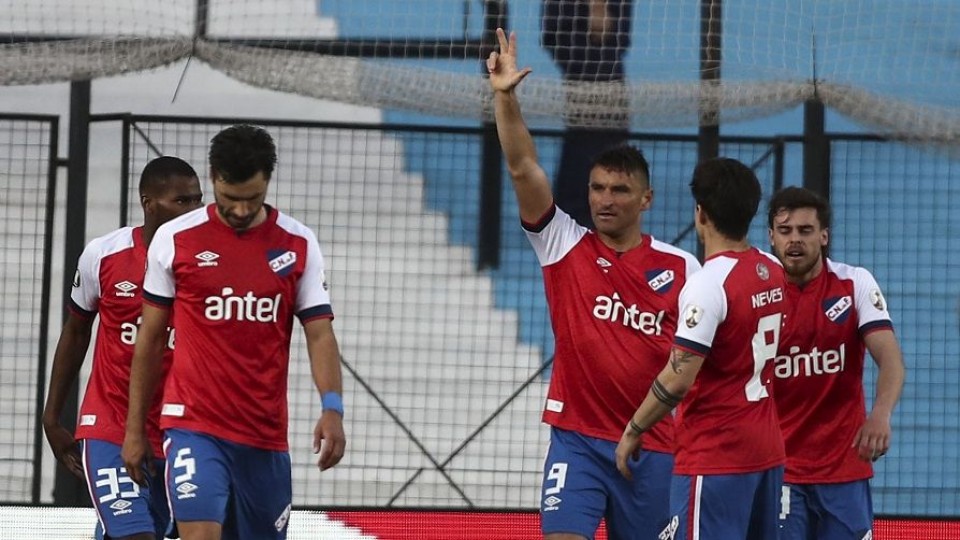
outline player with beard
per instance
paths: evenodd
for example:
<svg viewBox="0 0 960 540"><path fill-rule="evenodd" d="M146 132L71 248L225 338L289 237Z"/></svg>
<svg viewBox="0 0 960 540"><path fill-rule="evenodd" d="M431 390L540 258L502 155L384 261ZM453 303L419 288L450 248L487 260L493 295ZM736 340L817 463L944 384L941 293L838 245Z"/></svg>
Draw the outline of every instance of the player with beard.
<svg viewBox="0 0 960 540"><path fill-rule="evenodd" d="M870 536L873 518L869 481L873 474L871 463L888 452L891 438L891 416L901 393L906 371L883 294L869 270L833 261L826 256L830 236L831 210L828 202L813 191L790 186L776 193L769 203L768 222L772 249L783 265L788 280L787 293L790 320L782 333L775 364L775 400L785 441L787 458L781 508L780 539L785 540L859 540ZM878 368L875 397L869 416L866 412L863 380L865 351L869 351Z"/></svg>

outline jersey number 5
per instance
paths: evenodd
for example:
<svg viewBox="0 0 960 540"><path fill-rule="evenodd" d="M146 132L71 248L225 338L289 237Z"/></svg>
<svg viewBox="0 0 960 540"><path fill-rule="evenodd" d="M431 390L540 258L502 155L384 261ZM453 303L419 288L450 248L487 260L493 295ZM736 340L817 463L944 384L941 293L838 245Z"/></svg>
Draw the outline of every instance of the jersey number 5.
<svg viewBox="0 0 960 540"><path fill-rule="evenodd" d="M767 389L761 380L761 374L766 363L775 358L779 341L782 317L781 313L763 316L758 322L757 330L752 339L752 348L754 364L754 372L745 386L746 399L751 402L756 402L769 396Z"/></svg>

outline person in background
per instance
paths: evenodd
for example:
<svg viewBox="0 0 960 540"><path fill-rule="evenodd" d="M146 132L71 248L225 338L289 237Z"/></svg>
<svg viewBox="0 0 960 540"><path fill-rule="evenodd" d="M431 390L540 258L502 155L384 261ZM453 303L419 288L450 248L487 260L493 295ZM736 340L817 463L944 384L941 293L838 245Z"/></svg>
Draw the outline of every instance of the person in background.
<svg viewBox="0 0 960 540"><path fill-rule="evenodd" d="M544 0L542 4L541 42L559 68L566 87L567 112L564 119L566 125L554 187L555 197L559 205L580 224L588 228L594 227L587 199L587 188L582 179L589 175L593 158L604 150L627 142L629 121L624 58L631 45L631 31L634 0ZM584 97L573 88L588 83L600 83L589 91L596 99ZM586 106L604 111L588 117L578 112Z"/></svg>
<svg viewBox="0 0 960 540"><path fill-rule="evenodd" d="M780 538L784 540L860 540L872 536L873 514L869 481L873 474L872 464L889 450L891 435L891 417L904 385L905 368L886 302L878 284L868 270L834 261L827 257L831 223L830 204L817 193L797 186L779 190L769 202L768 221L770 240L774 252L783 265L787 280L786 296L792 322L782 333L774 365L774 395L785 442L787 457L780 515ZM875 396L869 416L866 412L863 380L865 351L869 351L878 368Z"/></svg>
<svg viewBox="0 0 960 540"><path fill-rule="evenodd" d="M158 228L169 220L201 206L202 194L197 174L188 163L175 157L163 156L152 160L143 168L139 183L140 202L144 215L144 224L137 227L123 227L91 241L82 252L74 278L68 314L55 351L47 400L42 419L46 437L57 460L72 473L86 482L98 517L97 537L134 540L162 539L171 523L163 481L161 459L142 487L130 480L120 456L128 405L127 394L132 356L140 322L145 262L148 248ZM99 320L90 375L80 409L78 426L72 435L61 423L62 412L70 389L76 382L88 349L95 320ZM146 441L157 455L161 455L160 396L150 403L146 419ZM168 370L174 345L174 330L164 327L162 331L163 346L158 376L161 380Z"/></svg>

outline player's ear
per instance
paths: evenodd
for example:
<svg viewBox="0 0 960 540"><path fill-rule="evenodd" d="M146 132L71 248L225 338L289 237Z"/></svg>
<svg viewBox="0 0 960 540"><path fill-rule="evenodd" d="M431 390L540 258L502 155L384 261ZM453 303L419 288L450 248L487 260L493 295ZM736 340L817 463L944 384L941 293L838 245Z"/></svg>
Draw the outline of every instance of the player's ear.
<svg viewBox="0 0 960 540"><path fill-rule="evenodd" d="M820 243L821 247L827 247L829 243L829 230L828 228L824 228L821 232L821 236Z"/></svg>
<svg viewBox="0 0 960 540"><path fill-rule="evenodd" d="M706 213L700 204L697 204L695 210L695 217L699 225L707 225L707 218Z"/></svg>
<svg viewBox="0 0 960 540"><path fill-rule="evenodd" d="M647 189L643 196L643 200L641 208L642 212L643 211L649 210L653 202L654 198L654 189Z"/></svg>

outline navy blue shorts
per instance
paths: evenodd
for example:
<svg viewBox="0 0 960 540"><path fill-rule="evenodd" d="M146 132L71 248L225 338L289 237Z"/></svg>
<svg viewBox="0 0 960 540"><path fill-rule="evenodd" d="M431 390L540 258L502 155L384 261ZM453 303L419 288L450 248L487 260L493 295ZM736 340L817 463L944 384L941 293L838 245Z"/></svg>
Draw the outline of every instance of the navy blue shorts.
<svg viewBox="0 0 960 540"><path fill-rule="evenodd" d="M200 433L179 429L167 430L164 448L167 459L167 475L166 484L174 518L177 522L204 521L219 522L223 527L222 539L245 539L284 540L286 536L292 498L291 461L288 452L265 450L235 443Z"/></svg>
<svg viewBox="0 0 960 540"><path fill-rule="evenodd" d="M667 525L669 518L669 494L673 455L648 451L641 452L639 461L630 461L629 465L633 473L633 482L626 480L616 468L615 453L616 443L551 427L551 439L544 465L544 473L541 497L541 525L543 534L558 533L574 533L592 539L602 519L606 519L608 537L612 540L641 539L655 539Z"/></svg>
<svg viewBox="0 0 960 540"><path fill-rule="evenodd" d="M759 472L723 475L674 476L671 491L671 514L670 533L660 538L675 540L771 540L777 538L783 473L783 466Z"/></svg>
<svg viewBox="0 0 960 540"><path fill-rule="evenodd" d="M89 491L98 519L96 538L115 538L150 532L160 539L167 533L171 521L163 480L165 462L158 458L154 464L155 472L153 476L146 474L148 486L141 486L131 480L120 456L121 447L115 444L95 439L84 439L82 443L82 462Z"/></svg>
<svg viewBox="0 0 960 540"><path fill-rule="evenodd" d="M872 537L873 512L869 482L864 480L844 483L800 485L796 484L785 484L782 488L779 539L784 540L861 540Z"/></svg>

